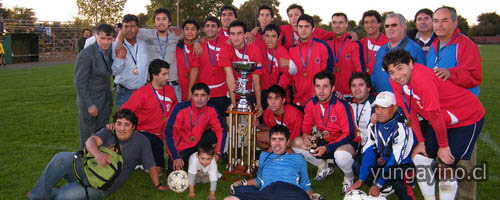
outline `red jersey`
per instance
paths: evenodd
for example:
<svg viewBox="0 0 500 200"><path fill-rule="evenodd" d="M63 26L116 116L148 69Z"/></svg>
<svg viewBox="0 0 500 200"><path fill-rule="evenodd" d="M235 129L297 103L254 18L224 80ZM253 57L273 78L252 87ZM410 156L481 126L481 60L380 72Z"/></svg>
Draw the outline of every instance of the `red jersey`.
<svg viewBox="0 0 500 200"><path fill-rule="evenodd" d="M333 58L331 50L326 42L311 38L305 43L299 42L299 44L293 46L288 50L291 58L297 67L297 74L293 76L294 100L295 105L305 106L307 100L314 96L313 78L315 74L324 70L331 72L333 71Z"/></svg>
<svg viewBox="0 0 500 200"><path fill-rule="evenodd" d="M203 47L203 54L198 58L200 65L198 73L197 81L202 82L208 85L210 89L210 97L221 97L226 96L228 90L226 82L226 75L223 67L231 67L231 60L232 52L229 45L226 42L226 38L218 36L216 40L207 40L199 44Z"/></svg>
<svg viewBox="0 0 500 200"><path fill-rule="evenodd" d="M335 68L334 72L335 78L335 90L341 92L339 93L344 94L350 95L351 93L349 82L352 73L357 72L361 72L361 64L359 52L359 45L355 42L348 38L349 34L345 33L342 37L327 41L328 45L329 45L333 52Z"/></svg>
<svg viewBox="0 0 500 200"><path fill-rule="evenodd" d="M229 32L224 30L223 30L222 26L219 30L218 35L218 37L223 37L220 39L223 39L224 37L225 41L223 42L226 42L229 37Z"/></svg>
<svg viewBox="0 0 500 200"><path fill-rule="evenodd" d="M273 85L278 85L285 89L287 89L291 81L291 77L288 71L288 67L280 66L280 59L285 59L290 60L290 56L288 52L285 48L278 44L275 49L265 49L264 60L262 68L262 75L260 80L261 86L263 90L267 89Z"/></svg>
<svg viewBox="0 0 500 200"><path fill-rule="evenodd" d="M288 140L292 140L296 137L301 136L301 127L303 118L303 114L295 107L291 105L283 105L283 112L280 116L276 116L273 111L269 109L269 108L265 110L263 116L264 122L266 126L270 128L276 125L283 125L289 128L290 132L290 139Z"/></svg>
<svg viewBox="0 0 500 200"><path fill-rule="evenodd" d="M355 135L357 129L354 123L354 117L352 113L352 109L349 103L341 99L337 99L333 94L330 102L320 103L318 98L314 97L309 100L305 106L304 117L302 125L302 133L310 135L312 132L313 126L317 126L317 130L321 132L325 130L329 131L329 136L323 139L330 143L326 145L328 152L330 152L341 146L352 142L353 141L359 142L360 138Z"/></svg>
<svg viewBox="0 0 500 200"><path fill-rule="evenodd" d="M412 122L412 128L416 134L418 141L420 142L424 141L420 128L416 113L420 114L423 118L429 121L435 132L438 141L439 147L448 147L448 141L446 128L454 128L461 127L473 124L479 121L484 117L485 111L479 99L472 93L466 89L455 84L449 80L443 81L436 76L433 70L428 68L422 64L414 63L409 84L402 86L390 79L390 83L396 97L397 105L403 108L406 115Z"/></svg>
<svg viewBox="0 0 500 200"><path fill-rule="evenodd" d="M177 69L179 84L181 89L182 97L183 101L187 99L189 92L189 76L192 68L196 68L199 66L198 59L193 50L193 45L188 44L183 41L185 40L180 40L177 45L176 52Z"/></svg>
<svg viewBox="0 0 500 200"><path fill-rule="evenodd" d="M164 128L168 118L174 106L178 103L174 89L170 86L166 85L161 89L153 89L152 84L147 84L132 93L131 97L122 105L121 109L129 109L134 112L138 119L137 130L140 131L144 131L156 135L159 139L164 139Z"/></svg>
<svg viewBox="0 0 500 200"><path fill-rule="evenodd" d="M366 70L369 74L371 76L373 72L373 68L375 63L376 57L376 55L379 49L389 41L387 37L384 34L380 33L378 37L375 39L370 39L366 37L360 40L361 43L363 48L363 56L365 65L367 69Z"/></svg>
<svg viewBox="0 0 500 200"><path fill-rule="evenodd" d="M244 61L255 62L257 63L257 67L255 71L251 74L255 74L261 76L260 80L261 78L262 80L262 66L263 60L262 55L263 55L260 50L260 49L256 43L253 43L249 44L245 42L245 46L241 49L237 49L233 47L231 47L232 51L232 57L231 62L240 61ZM253 88L253 79L252 75L249 75L248 78L249 82L248 83L248 89ZM233 70L233 73L235 77L235 82L240 76L240 74Z"/></svg>
<svg viewBox="0 0 500 200"><path fill-rule="evenodd" d="M288 24L286 25L281 25L280 28L281 33L282 37L280 41L281 41L283 46L287 48L287 49L294 45L299 43L299 38L298 33L294 31L292 25ZM334 38L334 34L333 32L329 32L323 29L318 27L314 27L312 34L312 38L313 38L325 41Z"/></svg>
<svg viewBox="0 0 500 200"><path fill-rule="evenodd" d="M189 148L194 147L199 143L203 133L209 129L211 129L215 134L217 138L217 145L215 151L219 153L223 152L226 139L226 132L223 122L223 116L218 114L214 106L208 105L202 108L198 108L190 103L192 101L184 101L176 106L172 112L165 129L165 138L169 154L173 160L181 158L180 153L182 151Z"/></svg>

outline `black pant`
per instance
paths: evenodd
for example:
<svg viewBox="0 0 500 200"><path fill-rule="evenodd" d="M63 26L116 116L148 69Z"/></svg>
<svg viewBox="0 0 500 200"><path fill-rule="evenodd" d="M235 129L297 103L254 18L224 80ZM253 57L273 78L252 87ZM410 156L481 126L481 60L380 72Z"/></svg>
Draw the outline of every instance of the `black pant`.
<svg viewBox="0 0 500 200"><path fill-rule="evenodd" d="M198 146L204 144L208 144L212 145L213 144L217 144L217 138L214 132L210 130L208 130L203 133L201 138L199 142L196 146L189 148L183 150L179 152L180 156L184 163L183 170L187 171L188 170L189 162L189 157L194 153L198 151ZM170 174L170 172L174 171L173 165L173 161L169 155L167 174Z"/></svg>
<svg viewBox="0 0 500 200"><path fill-rule="evenodd" d="M139 132L146 136L150 142L152 153L157 166L163 168L165 168L164 149L163 141L156 136L156 135L146 132Z"/></svg>

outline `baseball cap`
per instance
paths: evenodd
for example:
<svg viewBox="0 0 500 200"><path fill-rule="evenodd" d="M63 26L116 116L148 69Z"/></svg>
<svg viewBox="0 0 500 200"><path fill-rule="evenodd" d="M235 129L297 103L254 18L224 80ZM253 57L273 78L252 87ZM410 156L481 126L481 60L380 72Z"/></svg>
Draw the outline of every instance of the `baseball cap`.
<svg viewBox="0 0 500 200"><path fill-rule="evenodd" d="M391 92L386 91L382 92L377 95L375 101L370 105L373 107L376 105L378 105L382 107L388 107L392 105L395 105L396 103L395 97L393 93Z"/></svg>

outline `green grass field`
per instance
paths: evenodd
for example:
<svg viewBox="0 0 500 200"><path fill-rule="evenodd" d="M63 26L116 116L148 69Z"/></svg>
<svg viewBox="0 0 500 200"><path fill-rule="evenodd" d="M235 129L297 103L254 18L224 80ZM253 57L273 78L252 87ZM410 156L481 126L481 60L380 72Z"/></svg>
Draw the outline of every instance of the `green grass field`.
<svg viewBox="0 0 500 200"><path fill-rule="evenodd" d="M0 199L25 199L25 194L30 191L46 165L54 154L61 151L76 151L79 146L79 135L77 123L76 93L73 84L73 65L54 65L56 66L20 69L0 70ZM496 66L500 61L500 45L480 45L483 65L483 79L480 98L487 111L485 125L478 141L478 162L488 162L488 180L478 183L478 199L490 199L495 197L497 185L500 181L500 161L497 156L500 156L500 135L497 135L500 128L500 107L496 105L500 100L500 68ZM161 192L153 189L148 175L141 171L136 171L132 177L119 191L112 195L107 199L186 199L187 192L182 194L178 194L171 192ZM313 189L321 194L327 199L342 199L340 192L342 173L337 169L334 175L319 183L313 183ZM230 183L219 180L216 196L221 199L229 194L228 190ZM197 199L205 199L208 195L209 185L196 186ZM310 168L311 179L315 174L315 169ZM166 177L162 176L161 180L166 185Z"/></svg>

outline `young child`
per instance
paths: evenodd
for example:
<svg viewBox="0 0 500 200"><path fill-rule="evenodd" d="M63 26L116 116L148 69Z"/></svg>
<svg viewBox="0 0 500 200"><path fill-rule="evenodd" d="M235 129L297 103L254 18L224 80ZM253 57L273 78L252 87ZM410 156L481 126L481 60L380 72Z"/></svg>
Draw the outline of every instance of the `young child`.
<svg viewBox="0 0 500 200"><path fill-rule="evenodd" d="M217 185L217 180L222 176L218 171L217 164L214 158L215 150L211 145L207 144L203 144L198 147L198 151L192 154L189 159L188 175L189 181L189 191L188 198L195 198L194 185L200 182L205 183L210 182L210 194L207 198L211 200L216 200L215 194Z"/></svg>

